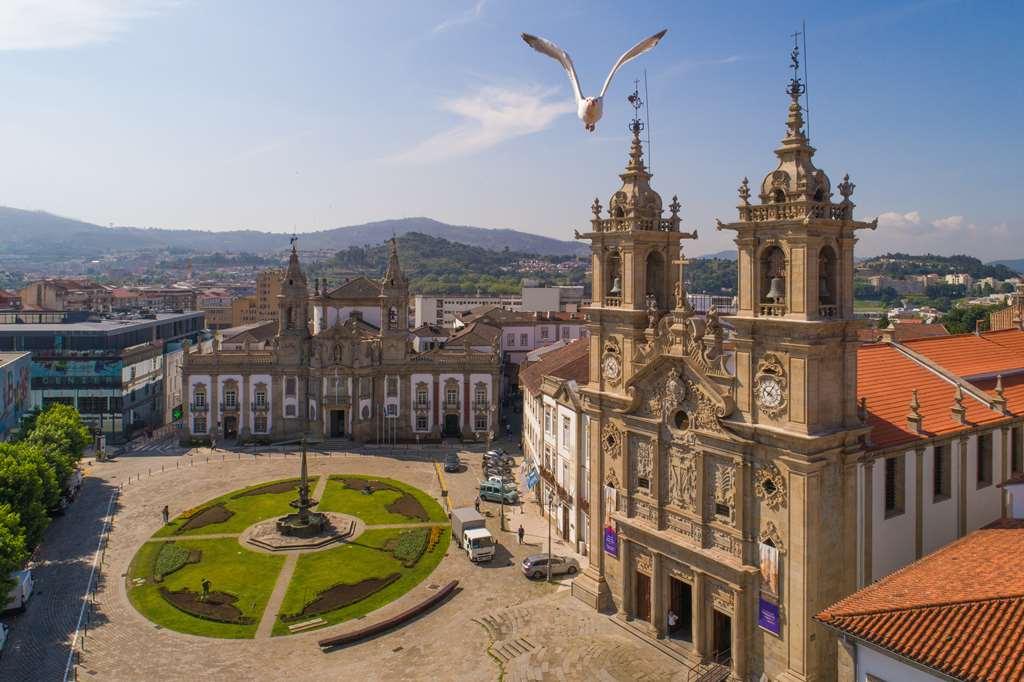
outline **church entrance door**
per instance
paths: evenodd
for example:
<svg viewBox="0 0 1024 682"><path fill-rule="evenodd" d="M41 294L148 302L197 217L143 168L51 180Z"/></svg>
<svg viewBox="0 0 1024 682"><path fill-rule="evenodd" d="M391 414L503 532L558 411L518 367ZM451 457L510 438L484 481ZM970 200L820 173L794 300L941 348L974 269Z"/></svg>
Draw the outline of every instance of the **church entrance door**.
<svg viewBox="0 0 1024 682"><path fill-rule="evenodd" d="M333 438L342 437L345 435L345 410L331 410L330 415L329 435Z"/></svg>
<svg viewBox="0 0 1024 682"><path fill-rule="evenodd" d="M229 416L225 416L223 429L224 433L224 438L227 440L232 440L237 438L238 432L238 417L230 414Z"/></svg>
<svg viewBox="0 0 1024 682"><path fill-rule="evenodd" d="M461 433L459 415L457 414L446 414L444 418L444 428L443 433L445 436L458 437Z"/></svg>

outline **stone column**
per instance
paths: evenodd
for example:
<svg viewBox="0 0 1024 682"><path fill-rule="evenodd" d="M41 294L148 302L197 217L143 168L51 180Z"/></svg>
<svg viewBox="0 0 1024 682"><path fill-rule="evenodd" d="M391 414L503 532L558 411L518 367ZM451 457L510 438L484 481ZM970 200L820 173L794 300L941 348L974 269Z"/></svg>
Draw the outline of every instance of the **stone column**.
<svg viewBox="0 0 1024 682"><path fill-rule="evenodd" d="M921 558L923 551L923 500L924 496L923 489L923 470L924 448L917 448L915 451L915 468L914 473L915 479L915 558Z"/></svg>
<svg viewBox="0 0 1024 682"><path fill-rule="evenodd" d="M211 374L209 394L209 406L208 435L219 440L223 440L221 432L217 428L218 422L221 417L219 401L220 399L220 392L219 388L220 382L220 378L218 374Z"/></svg>
<svg viewBox="0 0 1024 682"><path fill-rule="evenodd" d="M622 588L620 604L620 614L628 621L632 621L635 610L634 602L635 598L633 586L633 573L636 569L633 565L632 544L627 538L620 534L620 559L622 579Z"/></svg>
<svg viewBox="0 0 1024 682"><path fill-rule="evenodd" d="M708 657L706 630L706 617L705 576L704 572L694 568L693 573L692 608L692 629L694 649L701 659Z"/></svg>
<svg viewBox="0 0 1024 682"><path fill-rule="evenodd" d="M239 434L241 438L246 438L250 435L252 416L250 405L250 381L247 381L247 375L241 375L238 390L240 394L239 399L240 408L239 423Z"/></svg>
<svg viewBox="0 0 1024 682"><path fill-rule="evenodd" d="M664 605L664 575L663 558L661 554L651 549L652 560L651 593L652 624L656 631L659 638L667 635L666 621L667 615Z"/></svg>
<svg viewBox="0 0 1024 682"><path fill-rule="evenodd" d="M1001 483L1005 482L1010 476L1011 464L1011 457L1010 440L1013 436L1013 432L1009 426L1003 426L1000 431L1001 435L1002 457L1000 458L1001 464L998 480ZM1004 488L1001 493L1001 514L1004 518L1009 516L1009 495Z"/></svg>
<svg viewBox="0 0 1024 682"><path fill-rule="evenodd" d="M863 536L862 540L863 552L862 557L861 586L867 585L872 582L873 564L872 550L873 546L873 479L874 459L868 459L863 464Z"/></svg>
<svg viewBox="0 0 1024 682"><path fill-rule="evenodd" d="M958 459L959 463L958 482L957 519L958 537L966 536L967 516L967 510L966 506L967 494L967 470L968 440L965 436L958 440Z"/></svg>
<svg viewBox="0 0 1024 682"><path fill-rule="evenodd" d="M739 680L745 680L747 668L747 640L750 630L750 626L748 622L748 606L747 602L751 591L742 589L734 589L734 610L732 622L732 671L735 678Z"/></svg>

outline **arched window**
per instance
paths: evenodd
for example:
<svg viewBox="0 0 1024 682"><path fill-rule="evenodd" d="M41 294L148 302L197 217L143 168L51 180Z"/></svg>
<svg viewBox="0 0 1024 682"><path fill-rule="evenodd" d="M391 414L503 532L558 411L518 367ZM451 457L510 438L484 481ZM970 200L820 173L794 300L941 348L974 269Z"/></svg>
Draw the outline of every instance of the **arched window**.
<svg viewBox="0 0 1024 682"><path fill-rule="evenodd" d="M785 192L781 189L775 189L772 193L772 201L775 203L784 203L786 199Z"/></svg>
<svg viewBox="0 0 1024 682"><path fill-rule="evenodd" d="M476 384L474 388L474 401L476 405L483 406L488 403L487 388L486 384L481 382Z"/></svg>
<svg viewBox="0 0 1024 682"><path fill-rule="evenodd" d="M398 310L395 306L391 306L388 310L388 323L390 328L394 328L397 327L398 321Z"/></svg>
<svg viewBox="0 0 1024 682"><path fill-rule="evenodd" d="M779 246L771 246L763 251L760 259L761 281L760 301L762 305L762 314L783 314L785 310L779 306L784 305L786 296L786 269L785 254Z"/></svg>
<svg viewBox="0 0 1024 682"><path fill-rule="evenodd" d="M622 293L622 284L621 280L622 264L621 256L618 251L614 251L608 255L606 262L606 275L605 290L606 296L615 298L621 301Z"/></svg>
<svg viewBox="0 0 1024 682"><path fill-rule="evenodd" d="M645 293L648 298L648 305L654 305L658 310L666 305L667 301L664 294L665 268L665 263L664 258L660 252L653 251L647 256L645 269L646 273L646 288Z"/></svg>
<svg viewBox="0 0 1024 682"><path fill-rule="evenodd" d="M836 305L838 298L837 283L837 269L838 265L836 253L831 246L826 245L820 250L818 262L818 291L819 313L822 317L831 318L837 314Z"/></svg>
<svg viewBox="0 0 1024 682"><path fill-rule="evenodd" d="M823 189L819 187L815 192L814 197L814 202L820 202L824 201L824 194Z"/></svg>
<svg viewBox="0 0 1024 682"><path fill-rule="evenodd" d="M333 364L341 364L343 357L343 352L341 344L336 344L333 349Z"/></svg>

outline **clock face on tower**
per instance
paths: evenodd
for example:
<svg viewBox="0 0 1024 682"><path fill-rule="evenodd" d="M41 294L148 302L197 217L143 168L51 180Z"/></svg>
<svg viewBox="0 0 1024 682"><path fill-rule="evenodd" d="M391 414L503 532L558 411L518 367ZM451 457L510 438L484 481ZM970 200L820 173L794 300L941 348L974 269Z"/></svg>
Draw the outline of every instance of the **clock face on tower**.
<svg viewBox="0 0 1024 682"><path fill-rule="evenodd" d="M621 367L619 359L616 355L606 353L602 361L602 373L605 379L611 382L617 382L621 375Z"/></svg>
<svg viewBox="0 0 1024 682"><path fill-rule="evenodd" d="M779 417L785 408L786 400L786 394L785 379L772 374L761 374L756 378L754 386L754 397L762 412L771 417Z"/></svg>

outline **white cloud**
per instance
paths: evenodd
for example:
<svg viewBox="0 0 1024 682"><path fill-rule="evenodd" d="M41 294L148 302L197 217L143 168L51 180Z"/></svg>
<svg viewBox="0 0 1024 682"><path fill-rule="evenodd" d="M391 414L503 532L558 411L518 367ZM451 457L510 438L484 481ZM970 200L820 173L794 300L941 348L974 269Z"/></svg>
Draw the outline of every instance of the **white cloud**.
<svg viewBox="0 0 1024 682"><path fill-rule="evenodd" d="M950 217L940 218L932 221L932 225L939 230L943 232L952 232L959 231L964 225L964 216L960 215L948 216ZM974 229L973 225L969 226L969 229Z"/></svg>
<svg viewBox="0 0 1024 682"><path fill-rule="evenodd" d="M468 95L443 101L441 108L459 116L464 120L449 130L428 137L407 150L385 160L392 162L407 163L429 163L477 153L508 140L544 130L558 117L575 110L574 104L562 98L554 102L548 99L553 91L545 91L534 88L505 88L489 86Z"/></svg>
<svg viewBox="0 0 1024 682"><path fill-rule="evenodd" d="M446 19L442 21L433 28L433 33L440 33L456 27L466 25L474 22L480 19L487 0L477 0L472 7L457 15Z"/></svg>
<svg viewBox="0 0 1024 682"><path fill-rule="evenodd" d="M0 5L0 50L64 49L105 42L128 29L132 21L169 9L180 4L180 0L1 0Z"/></svg>
<svg viewBox="0 0 1024 682"><path fill-rule="evenodd" d="M920 225L921 219L919 211L912 211L907 213L889 212L883 213L878 216L878 220L879 226L889 228L913 228Z"/></svg>

